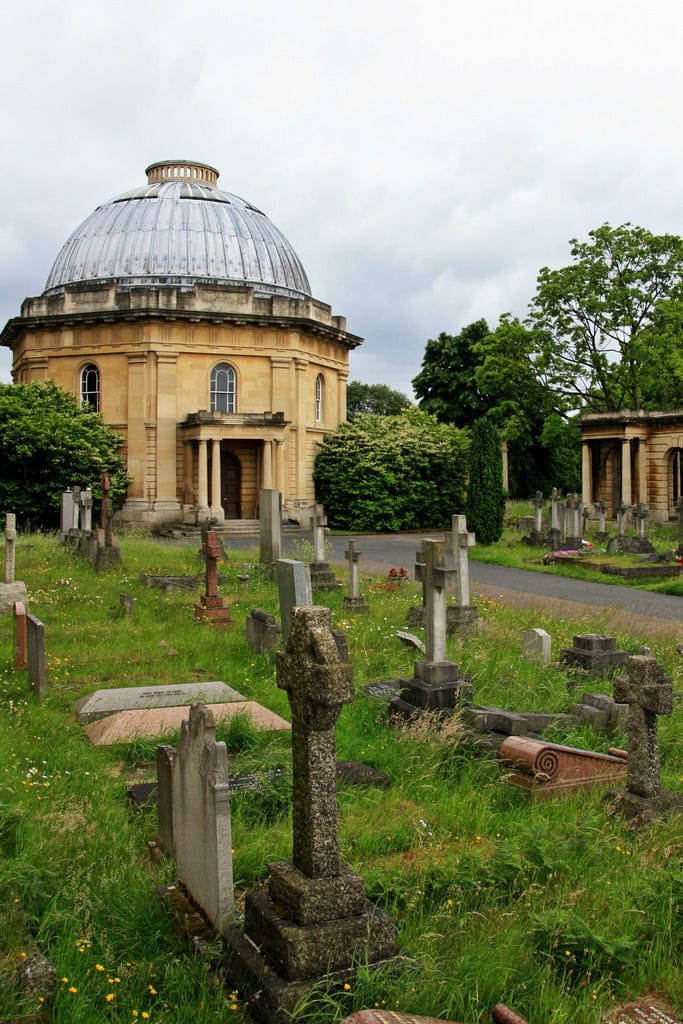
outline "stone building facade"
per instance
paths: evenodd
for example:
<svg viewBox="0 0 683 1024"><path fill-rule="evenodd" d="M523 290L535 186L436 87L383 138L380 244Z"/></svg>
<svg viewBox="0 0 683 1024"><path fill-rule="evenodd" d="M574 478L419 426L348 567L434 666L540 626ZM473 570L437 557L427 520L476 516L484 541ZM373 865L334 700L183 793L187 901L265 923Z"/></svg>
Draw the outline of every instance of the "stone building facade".
<svg viewBox="0 0 683 1024"><path fill-rule="evenodd" d="M660 521L678 518L677 504L683 493L683 409L653 412L624 410L620 412L584 414L581 419L582 445L582 498L585 505L600 501L607 503L608 515L614 516L620 504L631 506L638 503L648 504L653 519Z"/></svg>
<svg viewBox="0 0 683 1024"><path fill-rule="evenodd" d="M42 295L24 300L20 315L6 323L0 341L12 349L14 382L50 379L97 409L122 436L132 481L122 513L123 520L147 524L212 517L231 520L257 518L259 487L276 488L283 494L283 515L305 520L314 499L312 473L316 452L323 435L345 421L349 352L363 340L347 332L345 320L312 296L306 273L291 245L262 212L240 198L217 188L218 172L210 166L189 161L164 161L147 167L148 183L100 206L69 238L56 259Z"/></svg>

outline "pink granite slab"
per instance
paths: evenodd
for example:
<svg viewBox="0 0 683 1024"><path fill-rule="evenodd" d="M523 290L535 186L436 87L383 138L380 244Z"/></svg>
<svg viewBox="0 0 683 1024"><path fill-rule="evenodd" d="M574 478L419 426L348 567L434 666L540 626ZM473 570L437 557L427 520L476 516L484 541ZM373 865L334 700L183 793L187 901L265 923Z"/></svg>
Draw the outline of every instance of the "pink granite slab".
<svg viewBox="0 0 683 1024"><path fill-rule="evenodd" d="M107 745L122 742L129 742L137 738L156 738L179 729L182 721L189 718L189 707L184 706L144 709L124 710L90 723L84 727L84 732L94 746ZM216 722L241 714L249 717L255 726L266 731L290 730L291 726L287 721L256 702L250 701L206 705L212 712Z"/></svg>

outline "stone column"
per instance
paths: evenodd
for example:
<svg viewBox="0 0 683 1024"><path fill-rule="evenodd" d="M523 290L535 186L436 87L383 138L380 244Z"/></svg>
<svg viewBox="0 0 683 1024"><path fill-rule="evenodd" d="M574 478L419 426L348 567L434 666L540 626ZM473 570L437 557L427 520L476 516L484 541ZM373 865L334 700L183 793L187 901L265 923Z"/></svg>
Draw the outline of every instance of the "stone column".
<svg viewBox="0 0 683 1024"><path fill-rule="evenodd" d="M16 531L16 514L6 513L5 536L4 580L5 584L13 584L15 577L15 553Z"/></svg>
<svg viewBox="0 0 683 1024"><path fill-rule="evenodd" d="M278 440L275 443L275 489L282 494L284 500L285 492L285 446L284 441Z"/></svg>
<svg viewBox="0 0 683 1024"><path fill-rule="evenodd" d="M184 481L184 489L183 493L185 506L191 506L196 504L194 489L194 459L193 442L187 440L183 445Z"/></svg>
<svg viewBox="0 0 683 1024"><path fill-rule="evenodd" d="M127 454L128 471L132 479L129 487L126 505L143 506L147 507L146 494L146 435L145 426L147 402L146 392L147 360L146 353L135 352L128 354L128 384L127 389L128 403L127 426Z"/></svg>
<svg viewBox="0 0 683 1024"><path fill-rule="evenodd" d="M198 504L200 517L206 518L210 511L208 503L208 451L207 446L208 442L201 438L198 443Z"/></svg>
<svg viewBox="0 0 683 1024"><path fill-rule="evenodd" d="M584 441L582 444L582 481L581 500L584 506L588 506L592 501L592 469L591 450L589 442Z"/></svg>
<svg viewBox="0 0 683 1024"><path fill-rule="evenodd" d="M678 555L683 555L683 496L678 499L677 507L678 509L678 540L679 542L677 551Z"/></svg>
<svg viewBox="0 0 683 1024"><path fill-rule="evenodd" d="M647 471L647 451L646 442L641 438L638 443L637 454L638 478L638 488L637 493L638 501L643 504L647 504L648 500Z"/></svg>
<svg viewBox="0 0 683 1024"><path fill-rule="evenodd" d="M261 488L269 490L273 489L272 480L272 469L273 465L272 450L272 443L269 439L262 442L262 459Z"/></svg>
<svg viewBox="0 0 683 1024"><path fill-rule="evenodd" d="M629 439L623 439L622 444L621 488L621 502L629 507L632 503L631 456L631 447Z"/></svg>
<svg viewBox="0 0 683 1024"><path fill-rule="evenodd" d="M156 490L154 504L155 517L160 520L172 518L180 512L177 490L177 354L156 352L157 385L156 408Z"/></svg>
<svg viewBox="0 0 683 1024"><path fill-rule="evenodd" d="M221 502L221 449L220 440L214 438L211 442L212 449L211 468L211 516L221 521L224 521L224 511Z"/></svg>

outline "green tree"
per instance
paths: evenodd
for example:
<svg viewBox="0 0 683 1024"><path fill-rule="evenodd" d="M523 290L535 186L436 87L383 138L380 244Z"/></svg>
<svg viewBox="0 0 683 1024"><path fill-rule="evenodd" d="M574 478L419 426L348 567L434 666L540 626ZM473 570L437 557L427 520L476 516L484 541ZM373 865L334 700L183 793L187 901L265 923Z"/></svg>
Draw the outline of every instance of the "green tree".
<svg viewBox="0 0 683 1024"><path fill-rule="evenodd" d="M392 532L423 528L449 528L452 515L464 509L468 440L465 432L438 422L432 417L417 410L409 410L398 416L365 415L345 424L326 436L317 456L314 471L316 499L324 504L330 524L339 529Z"/></svg>
<svg viewBox="0 0 683 1024"><path fill-rule="evenodd" d="M412 384L421 409L437 417L440 422L447 422L459 427L470 426L487 412L487 400L480 390L476 377L476 372L480 362L477 346L491 333L486 320L481 319L462 329L458 335L450 335L442 331L436 340L431 339L427 342L420 373L413 379Z"/></svg>
<svg viewBox="0 0 683 1024"><path fill-rule="evenodd" d="M396 415L410 407L410 402L406 395L383 384L366 384L356 381L350 381L347 387L347 418L351 420L361 414Z"/></svg>
<svg viewBox="0 0 683 1024"><path fill-rule="evenodd" d="M99 483L102 472L108 471L111 483L110 494L115 501L125 494L128 482L119 435L97 414L87 409L79 408L75 399L51 381L26 384L0 384L0 510L16 513L20 522L51 529L58 526L62 491L75 484L92 485L94 496L101 497Z"/></svg>
<svg viewBox="0 0 683 1024"><path fill-rule="evenodd" d="M503 530L506 495L503 488L502 461L502 450L500 432L492 420L484 418L476 421L472 429L466 507L468 528L475 532L478 543L485 545L493 543L499 539Z"/></svg>
<svg viewBox="0 0 683 1024"><path fill-rule="evenodd" d="M673 235L657 235L628 223L614 229L605 224L589 233L590 242L571 241L572 265L553 271L546 267L539 272L537 292L530 305L530 323L539 342L539 366L550 389L571 407L599 411L661 407L679 399L683 385L681 374L682 341L680 304L683 299L683 239Z"/></svg>

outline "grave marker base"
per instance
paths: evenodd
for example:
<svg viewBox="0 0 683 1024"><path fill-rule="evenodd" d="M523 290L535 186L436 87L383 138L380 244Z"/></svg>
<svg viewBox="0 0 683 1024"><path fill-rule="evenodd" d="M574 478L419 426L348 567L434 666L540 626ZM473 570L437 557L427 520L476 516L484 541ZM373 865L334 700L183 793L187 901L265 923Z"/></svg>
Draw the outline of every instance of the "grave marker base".
<svg viewBox="0 0 683 1024"><path fill-rule="evenodd" d="M370 609L367 603L363 597L351 597L347 595L344 597L343 606L344 610L352 613L353 614L368 614Z"/></svg>

